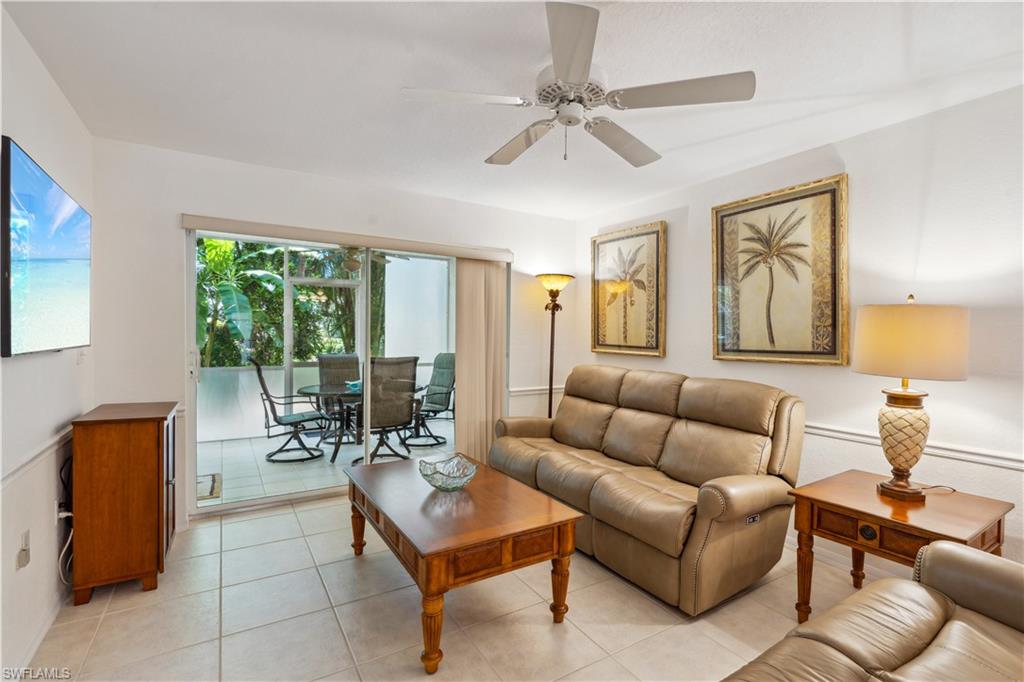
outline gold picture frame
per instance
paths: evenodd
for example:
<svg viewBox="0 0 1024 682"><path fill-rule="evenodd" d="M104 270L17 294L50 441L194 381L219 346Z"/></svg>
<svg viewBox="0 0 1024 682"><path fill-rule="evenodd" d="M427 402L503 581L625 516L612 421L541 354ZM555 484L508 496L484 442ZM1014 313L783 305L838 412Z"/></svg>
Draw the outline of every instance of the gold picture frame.
<svg viewBox="0 0 1024 682"><path fill-rule="evenodd" d="M848 179L845 173L713 207L712 212L712 277L713 357L717 360L728 360L833 365L848 365L849 304L848 299L847 228Z"/></svg>
<svg viewBox="0 0 1024 682"><path fill-rule="evenodd" d="M666 221L658 221L626 229L600 234L591 238L591 352L626 354L665 357L666 285Z"/></svg>

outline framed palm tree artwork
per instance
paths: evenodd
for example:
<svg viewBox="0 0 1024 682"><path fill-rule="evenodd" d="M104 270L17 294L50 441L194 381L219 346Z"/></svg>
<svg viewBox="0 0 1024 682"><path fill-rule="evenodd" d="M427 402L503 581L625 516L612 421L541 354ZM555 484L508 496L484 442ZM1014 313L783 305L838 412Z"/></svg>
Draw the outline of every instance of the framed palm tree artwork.
<svg viewBox="0 0 1024 682"><path fill-rule="evenodd" d="M660 221L626 229L601 234L592 238L592 279L591 332L593 352L665 356L665 332L666 222Z"/></svg>
<svg viewBox="0 0 1024 682"><path fill-rule="evenodd" d="M848 310L846 232L847 204L847 175L841 174L712 208L714 359L845 365L848 361Z"/></svg>

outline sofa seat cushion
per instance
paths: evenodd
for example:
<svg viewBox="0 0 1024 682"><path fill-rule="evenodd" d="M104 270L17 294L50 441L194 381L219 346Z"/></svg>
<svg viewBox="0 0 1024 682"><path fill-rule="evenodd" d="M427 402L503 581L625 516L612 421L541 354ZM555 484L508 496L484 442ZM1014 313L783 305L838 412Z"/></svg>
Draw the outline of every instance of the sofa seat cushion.
<svg viewBox="0 0 1024 682"><path fill-rule="evenodd" d="M597 519L654 547L663 553L675 557L680 556L695 515L698 493L697 487L673 480L658 470L646 467L631 467L599 478L594 485L590 499L590 513Z"/></svg>
<svg viewBox="0 0 1024 682"><path fill-rule="evenodd" d="M630 468L631 465L606 456L602 453L591 450L581 450L562 446L544 453L538 462L536 476L538 488L582 511L589 512L592 488L599 478L605 475Z"/></svg>
<svg viewBox="0 0 1024 682"><path fill-rule="evenodd" d="M538 461L544 451L544 447L556 442L549 438L521 438L510 436L503 436L496 439L492 445L489 456L488 465L536 489L536 472Z"/></svg>

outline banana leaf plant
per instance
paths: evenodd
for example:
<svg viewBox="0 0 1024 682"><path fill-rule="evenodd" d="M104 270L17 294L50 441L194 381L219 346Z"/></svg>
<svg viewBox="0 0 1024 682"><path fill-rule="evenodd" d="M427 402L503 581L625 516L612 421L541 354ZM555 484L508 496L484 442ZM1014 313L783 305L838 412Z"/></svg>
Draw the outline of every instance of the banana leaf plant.
<svg viewBox="0 0 1024 682"><path fill-rule="evenodd" d="M215 334L218 327L224 326L233 338L241 343L243 349L250 349L254 329L259 326L267 331L277 344L281 343L276 329L263 311L253 309L244 288L254 283L271 291L283 289L284 283L281 275L262 269L246 269L244 265L255 253L236 256L234 241L207 238L203 240L200 249L197 277L196 314L196 345L203 351L202 366L211 366Z"/></svg>

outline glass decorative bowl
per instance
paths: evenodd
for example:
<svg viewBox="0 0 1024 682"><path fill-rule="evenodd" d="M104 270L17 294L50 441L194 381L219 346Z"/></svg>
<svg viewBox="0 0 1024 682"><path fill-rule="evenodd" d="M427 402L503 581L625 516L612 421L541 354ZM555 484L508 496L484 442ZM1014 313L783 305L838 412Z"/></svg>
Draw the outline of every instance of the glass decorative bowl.
<svg viewBox="0 0 1024 682"><path fill-rule="evenodd" d="M439 461L419 460L419 470L421 475L432 487L445 492L452 492L461 490L473 479L477 470L477 465L461 453L457 453L452 457Z"/></svg>

